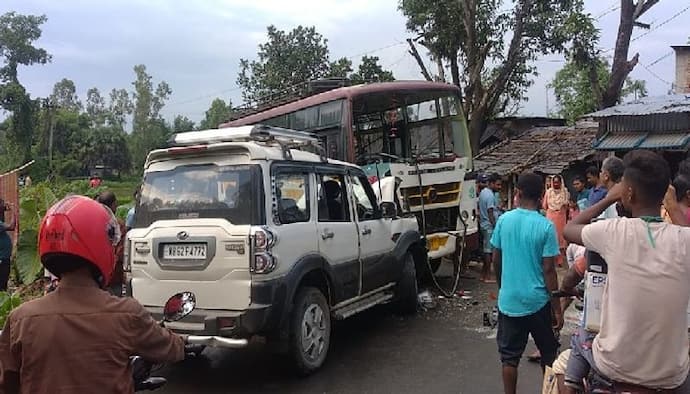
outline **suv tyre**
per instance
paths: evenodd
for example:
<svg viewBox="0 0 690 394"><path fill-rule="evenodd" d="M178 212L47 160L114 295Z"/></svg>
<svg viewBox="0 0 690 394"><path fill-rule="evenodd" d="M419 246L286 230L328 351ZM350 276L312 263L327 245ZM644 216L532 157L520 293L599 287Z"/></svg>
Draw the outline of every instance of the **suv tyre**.
<svg viewBox="0 0 690 394"><path fill-rule="evenodd" d="M417 311L418 297L418 290L415 263L412 254L408 251L403 258L403 268L402 275L396 286L395 297L396 298L395 307L396 311L401 314L413 314Z"/></svg>
<svg viewBox="0 0 690 394"><path fill-rule="evenodd" d="M325 360L329 349L331 332L330 308L326 299L319 289L311 287L304 287L299 289L294 301L292 313L290 319L289 354L298 373L305 376L311 374L321 367Z"/></svg>

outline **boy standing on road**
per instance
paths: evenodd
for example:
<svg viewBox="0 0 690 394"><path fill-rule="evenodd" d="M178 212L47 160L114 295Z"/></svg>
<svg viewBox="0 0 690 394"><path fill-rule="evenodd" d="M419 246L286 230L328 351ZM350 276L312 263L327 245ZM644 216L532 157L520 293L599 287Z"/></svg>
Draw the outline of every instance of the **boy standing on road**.
<svg viewBox="0 0 690 394"><path fill-rule="evenodd" d="M502 371L505 394L515 394L517 384L517 368L531 334L541 354L541 367L551 366L556 357L558 344L554 334L554 329L560 329L564 323L560 305L556 302L552 303L550 293L558 289L558 284L555 266L555 258L560 252L554 224L539 213L539 201L544 191L543 179L538 175L531 173L520 176L517 186L520 204L518 208L506 213L499 218L490 243L494 247L493 258L499 286L498 305L499 310L497 340L501 361L503 366ZM556 321L556 327L553 326L552 314Z"/></svg>
<svg viewBox="0 0 690 394"><path fill-rule="evenodd" d="M480 227L482 239L482 251L484 255L484 261L480 280L487 283L492 283L496 282L491 277L491 264L492 250L490 242L496 223L499 211L498 203L496 199L495 192L501 191L501 180L499 174L492 174L488 180L487 186L480 192L479 197Z"/></svg>

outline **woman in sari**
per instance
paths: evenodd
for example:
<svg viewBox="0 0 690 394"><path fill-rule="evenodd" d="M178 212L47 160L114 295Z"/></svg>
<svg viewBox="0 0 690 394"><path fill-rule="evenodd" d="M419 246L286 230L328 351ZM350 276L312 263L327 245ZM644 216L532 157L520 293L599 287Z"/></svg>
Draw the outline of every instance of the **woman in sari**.
<svg viewBox="0 0 690 394"><path fill-rule="evenodd" d="M551 186L546 191L543 203L543 207L546 211L547 218L553 222L557 232L558 240L561 253L558 263L562 264L563 257L567 244L563 236L563 231L567 221L570 197L568 190L563 184L563 178L559 175L555 175L551 181Z"/></svg>

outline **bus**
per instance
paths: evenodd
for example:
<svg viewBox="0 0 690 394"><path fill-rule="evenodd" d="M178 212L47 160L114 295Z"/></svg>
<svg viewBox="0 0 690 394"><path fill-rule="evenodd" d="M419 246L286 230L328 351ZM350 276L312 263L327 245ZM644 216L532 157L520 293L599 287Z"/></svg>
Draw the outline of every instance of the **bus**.
<svg viewBox="0 0 690 394"><path fill-rule="evenodd" d="M477 196L467 124L461 105L461 93L458 87L446 83L419 81L398 81L340 87L232 120L218 127L228 127L259 124L311 132L319 138L328 158L355 163L364 169L381 201L394 201L402 211L416 215L422 232L426 238L432 270L437 270L443 257L455 256L457 248L464 245L465 255L479 247L478 232Z"/></svg>

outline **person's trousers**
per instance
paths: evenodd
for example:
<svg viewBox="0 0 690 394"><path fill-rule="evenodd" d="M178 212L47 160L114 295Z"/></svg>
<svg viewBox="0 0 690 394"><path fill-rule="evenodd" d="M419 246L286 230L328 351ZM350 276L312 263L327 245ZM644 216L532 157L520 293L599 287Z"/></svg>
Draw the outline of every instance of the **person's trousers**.
<svg viewBox="0 0 690 394"><path fill-rule="evenodd" d="M7 287L9 279L10 271L10 263L9 259L6 260L0 259L0 291L7 291Z"/></svg>

